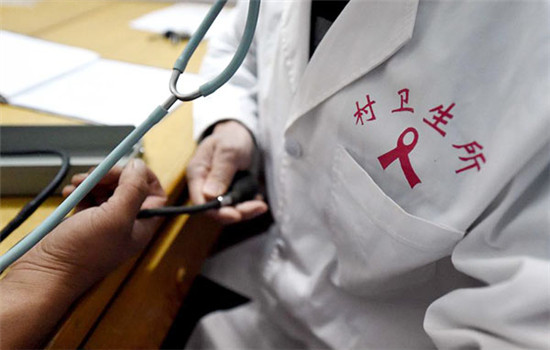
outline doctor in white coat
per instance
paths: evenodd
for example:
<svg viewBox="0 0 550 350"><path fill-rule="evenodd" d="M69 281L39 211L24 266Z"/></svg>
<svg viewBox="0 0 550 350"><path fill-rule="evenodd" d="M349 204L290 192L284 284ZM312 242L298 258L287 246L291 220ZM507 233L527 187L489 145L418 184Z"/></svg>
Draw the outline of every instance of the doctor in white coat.
<svg viewBox="0 0 550 350"><path fill-rule="evenodd" d="M246 61L227 87L196 104L195 136L204 137L189 167L190 194L197 203L223 192L236 169L249 167L256 146L265 167L268 199L276 222L268 234L264 260L259 262L258 295L253 302L230 311L214 313L201 321L188 346L211 348L332 348L336 349L483 348L550 348L550 234L549 230L550 158L550 11L548 1L498 1L350 0L309 58L311 1L264 0L254 42ZM202 71L207 76L215 75L233 53L243 30L246 3L237 8L234 24L212 42ZM243 220L267 210L263 201L251 201L215 214L226 222Z"/></svg>

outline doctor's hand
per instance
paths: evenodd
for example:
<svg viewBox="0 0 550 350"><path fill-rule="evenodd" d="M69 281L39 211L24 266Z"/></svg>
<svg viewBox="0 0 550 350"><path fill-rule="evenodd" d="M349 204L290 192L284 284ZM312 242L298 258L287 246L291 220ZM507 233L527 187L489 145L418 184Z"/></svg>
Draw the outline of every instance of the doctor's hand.
<svg viewBox="0 0 550 350"><path fill-rule="evenodd" d="M166 198L158 180L141 160L135 160L123 169L119 168L112 169L79 205L75 214L65 220L33 248L14 263L0 282L0 317L1 349L39 347L72 303L83 293L121 263L145 247L161 223L161 218L135 219L140 209L162 206L166 203ZM64 189L63 194L68 195L86 178L87 173L73 176L72 183Z"/></svg>
<svg viewBox="0 0 550 350"><path fill-rule="evenodd" d="M236 172L240 170L245 170L250 167L255 149L254 141L248 129L238 122L234 121L225 121L217 124L210 135L205 138L198 146L197 150L190 162L187 169L187 176L190 198L194 204L202 204L226 192ZM250 219L266 212L269 207L259 196L257 199L240 203L235 206L224 207L218 210L209 212L209 214L222 223L229 224Z"/></svg>

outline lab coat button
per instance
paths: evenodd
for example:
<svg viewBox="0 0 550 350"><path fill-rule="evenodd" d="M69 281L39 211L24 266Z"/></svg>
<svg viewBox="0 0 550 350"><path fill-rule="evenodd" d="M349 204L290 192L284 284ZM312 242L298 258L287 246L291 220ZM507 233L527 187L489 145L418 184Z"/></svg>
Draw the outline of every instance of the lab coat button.
<svg viewBox="0 0 550 350"><path fill-rule="evenodd" d="M280 238L276 240L275 247L277 254L280 257L284 257L285 247L284 241Z"/></svg>
<svg viewBox="0 0 550 350"><path fill-rule="evenodd" d="M299 142L292 138L287 138L284 145L285 149L286 152L291 156L295 158L297 158L301 157L302 153L302 148Z"/></svg>

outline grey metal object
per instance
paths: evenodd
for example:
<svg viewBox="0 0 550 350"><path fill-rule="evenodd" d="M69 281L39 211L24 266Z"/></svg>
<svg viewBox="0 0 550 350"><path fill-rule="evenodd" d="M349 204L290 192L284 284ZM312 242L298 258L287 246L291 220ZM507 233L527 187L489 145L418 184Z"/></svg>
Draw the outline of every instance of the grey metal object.
<svg viewBox="0 0 550 350"><path fill-rule="evenodd" d="M97 166L114 147L128 134L133 130L135 126L6 126L0 128L0 151L5 152L52 149L65 151L70 156L71 168L63 184L58 189L58 193L74 174L88 171L90 167ZM23 195L27 196L36 194L44 188L55 175L61 165L61 160L54 156L0 156L0 195L4 196ZM132 151L118 163L124 165L130 158L139 154L141 150L141 145L137 144Z"/></svg>
<svg viewBox="0 0 550 350"><path fill-rule="evenodd" d="M169 110L173 104L177 101L177 98L175 96L171 95L161 106L163 108L167 110Z"/></svg>
<svg viewBox="0 0 550 350"><path fill-rule="evenodd" d="M219 196L217 197L217 201L219 202L221 207L228 206L233 204L233 200L232 200L231 196L227 195L223 196Z"/></svg>
<svg viewBox="0 0 550 350"><path fill-rule="evenodd" d="M177 89L177 82L179 78L182 73L178 70L174 69L171 76L169 86L170 92L178 99L182 101L191 101L197 98L202 96L202 95L198 89L186 94L180 93Z"/></svg>

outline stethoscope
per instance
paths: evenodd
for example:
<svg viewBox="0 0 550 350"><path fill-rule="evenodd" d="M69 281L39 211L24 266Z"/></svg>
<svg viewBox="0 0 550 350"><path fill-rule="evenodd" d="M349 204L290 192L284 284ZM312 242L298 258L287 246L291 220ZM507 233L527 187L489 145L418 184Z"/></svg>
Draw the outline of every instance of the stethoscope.
<svg viewBox="0 0 550 350"><path fill-rule="evenodd" d="M232 59L226 68L217 76L190 93L183 94L178 91L176 85L180 76L184 71L192 55L216 18L228 0L217 0L204 18L196 32L192 35L183 51L174 64L169 86L171 95L166 101L152 111L145 121L133 130L88 176L41 224L8 251L0 257L0 271L4 270L16 260L29 250L58 225L66 216L97 184L101 179L148 131L168 114L170 109L177 100L189 101L210 95L229 80L241 65L251 45L259 14L260 0L249 0L248 14L242 39ZM238 194L234 196L219 197L215 205L220 206L231 204L238 197L242 197L242 191L237 189ZM147 214L143 214L139 217L147 217ZM246 188L243 192L249 192ZM154 213L147 213L154 216Z"/></svg>

